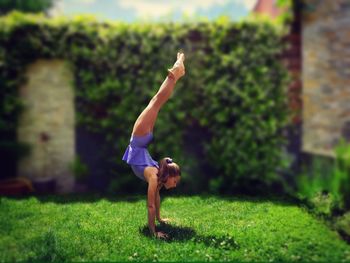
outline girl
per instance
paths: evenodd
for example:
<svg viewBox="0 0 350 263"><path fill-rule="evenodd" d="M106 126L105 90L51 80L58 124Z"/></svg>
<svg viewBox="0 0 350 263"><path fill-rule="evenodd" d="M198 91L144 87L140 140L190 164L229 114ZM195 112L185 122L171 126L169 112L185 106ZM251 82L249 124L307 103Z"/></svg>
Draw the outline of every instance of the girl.
<svg viewBox="0 0 350 263"><path fill-rule="evenodd" d="M129 145L124 153L123 160L127 162L131 167L136 176L148 183L147 203L148 213L148 226L152 235L161 238L167 238L167 234L160 232L156 232L155 227L155 218L161 223L167 223L169 219L161 219L160 214L160 201L159 190L164 186L166 189L175 188L180 179L181 174L179 166L168 157L161 159L159 163L152 159L147 149L148 144L152 141L153 135L153 129L158 113L161 108L171 95L176 83L185 73L184 61L185 59L184 53L178 51L177 56L177 60L171 69L168 69L168 74L156 95L151 100L148 105L143 111L137 119L134 125Z"/></svg>

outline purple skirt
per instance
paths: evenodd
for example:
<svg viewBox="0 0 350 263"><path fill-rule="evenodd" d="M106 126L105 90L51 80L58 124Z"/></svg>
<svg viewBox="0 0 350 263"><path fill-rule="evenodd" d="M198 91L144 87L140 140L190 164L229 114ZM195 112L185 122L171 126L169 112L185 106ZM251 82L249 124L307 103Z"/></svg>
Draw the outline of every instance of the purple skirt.
<svg viewBox="0 0 350 263"><path fill-rule="evenodd" d="M145 181L143 172L146 167L150 166L159 168L158 162L152 159L147 149L147 147L153 139L153 133L149 133L143 136L131 136L130 142L123 156L122 160L129 164L134 172L136 176Z"/></svg>

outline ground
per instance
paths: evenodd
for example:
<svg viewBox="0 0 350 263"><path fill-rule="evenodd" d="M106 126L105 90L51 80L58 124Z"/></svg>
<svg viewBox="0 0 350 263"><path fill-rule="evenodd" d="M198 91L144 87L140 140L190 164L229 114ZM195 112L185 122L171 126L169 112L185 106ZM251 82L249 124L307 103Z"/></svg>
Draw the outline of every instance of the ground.
<svg viewBox="0 0 350 263"><path fill-rule="evenodd" d="M0 197L0 261L21 261L25 260L56 261L205 261L305 261L350 262L350 245L343 240L321 220L312 215L298 203L279 197L266 198L237 196L227 197L198 195L194 196L168 196L162 197L161 215L172 219L171 225L158 225L158 229L169 234L169 240L158 240L148 236L146 204L145 196L111 197L91 196L56 196L16 198Z"/></svg>

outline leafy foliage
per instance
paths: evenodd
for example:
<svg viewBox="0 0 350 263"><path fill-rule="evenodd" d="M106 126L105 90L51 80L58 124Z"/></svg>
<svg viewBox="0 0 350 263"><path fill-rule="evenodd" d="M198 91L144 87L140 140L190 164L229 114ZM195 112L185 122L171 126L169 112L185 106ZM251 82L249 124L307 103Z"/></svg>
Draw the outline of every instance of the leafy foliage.
<svg viewBox="0 0 350 263"><path fill-rule="evenodd" d="M314 206L314 209L318 214L329 215L338 210L348 210L350 207L350 145L343 139L341 139L335 150L336 154L335 160L328 161L328 162L319 157L313 157L310 168L308 170L305 165L302 173L297 178L297 194L299 198L304 199Z"/></svg>
<svg viewBox="0 0 350 263"><path fill-rule="evenodd" d="M5 14L7 13L15 10L27 13L35 13L47 10L49 8L50 8L55 0L0 0L0 14Z"/></svg>
<svg viewBox="0 0 350 263"><path fill-rule="evenodd" d="M280 61L279 56L284 47L281 43L282 32L267 21L255 21L235 23L222 19L213 22L153 24L98 23L94 18L83 16L70 20L65 18L47 19L43 16L25 15L15 12L0 20L0 46L2 93L0 119L3 127L16 127L15 117L18 110L16 89L22 81L21 77L26 65L38 58L63 58L71 63L75 78L77 123L105 136L107 144L101 145L100 152L112 148L115 155L104 155L111 165L110 174L118 173L118 181L112 178L113 191L122 191L133 183L129 170L120 159L127 145L134 121L158 89L166 75L166 71L173 63L178 49L182 48L186 54L186 76L178 82L173 96L160 112L154 132L156 141L150 148L153 158L158 159L170 155L182 167L184 188L189 191L206 189L215 192L229 192L238 187L253 190L271 184L276 178L275 170L284 164L280 154L285 142L281 132L289 120L286 91L288 80L287 71Z"/></svg>
<svg viewBox="0 0 350 263"><path fill-rule="evenodd" d="M84 181L88 175L89 174L89 170L87 165L82 161L80 156L78 155L76 155L74 160L70 163L70 169L73 173L75 177L78 181Z"/></svg>

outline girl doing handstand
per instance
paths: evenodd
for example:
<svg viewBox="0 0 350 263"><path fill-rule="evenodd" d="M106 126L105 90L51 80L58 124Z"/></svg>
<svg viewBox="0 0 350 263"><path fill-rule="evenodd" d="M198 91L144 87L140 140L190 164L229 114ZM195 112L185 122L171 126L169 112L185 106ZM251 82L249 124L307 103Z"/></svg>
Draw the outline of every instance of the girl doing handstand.
<svg viewBox="0 0 350 263"><path fill-rule="evenodd" d="M168 69L168 74L157 93L156 93L147 106L138 117L134 125L129 144L124 154L123 158L131 167L136 176L148 183L147 201L148 217L148 226L151 234L159 238L166 238L167 234L160 232L156 232L155 225L155 218L160 223L166 223L170 219L160 218L160 200L159 191L163 186L167 189L174 188L180 180L181 172L179 166L168 157L161 159L159 163L152 159L147 149L147 147L153 138L153 130L157 117L159 111L171 95L176 83L185 73L184 61L185 57L183 53L177 52L177 60L171 69Z"/></svg>

